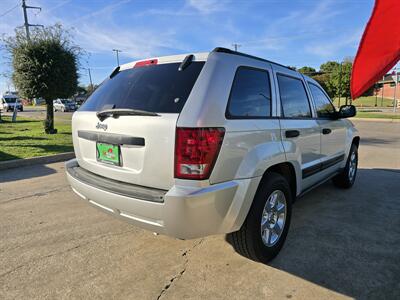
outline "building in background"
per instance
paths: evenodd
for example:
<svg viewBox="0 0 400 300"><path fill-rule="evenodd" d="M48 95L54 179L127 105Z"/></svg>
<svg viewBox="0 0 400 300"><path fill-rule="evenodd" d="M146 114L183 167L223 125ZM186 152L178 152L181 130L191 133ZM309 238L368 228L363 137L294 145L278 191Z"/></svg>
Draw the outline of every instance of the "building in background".
<svg viewBox="0 0 400 300"><path fill-rule="evenodd" d="M390 99L394 99L395 93L397 98L395 99L400 100L400 72L397 72L397 84L396 81L396 73L386 74L381 80L376 83L376 88L374 92L374 96L382 97L385 98ZM399 101L397 102L400 103Z"/></svg>

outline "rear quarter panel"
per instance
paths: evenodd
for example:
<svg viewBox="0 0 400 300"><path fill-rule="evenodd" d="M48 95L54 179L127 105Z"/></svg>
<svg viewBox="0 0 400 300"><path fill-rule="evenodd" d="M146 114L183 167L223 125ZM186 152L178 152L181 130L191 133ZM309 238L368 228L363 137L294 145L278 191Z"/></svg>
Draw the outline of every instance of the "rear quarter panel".
<svg viewBox="0 0 400 300"><path fill-rule="evenodd" d="M271 66L269 62L258 60L236 55L211 52L209 57L180 115L177 123L177 127L225 127L225 136L220 152L209 180L211 184L237 179L242 179L262 176L269 167L278 163L286 161L280 135L280 126L279 121L276 117L277 107L275 93L275 86ZM245 66L265 70L269 72L272 97L272 117L267 119L226 119L225 112L236 70L241 66Z"/></svg>
<svg viewBox="0 0 400 300"><path fill-rule="evenodd" d="M210 179L212 183L220 182L235 179L242 179L262 176L269 167L275 164L286 161L284 151L280 137L280 129L278 120L271 119L269 120L259 120L255 121L241 120L237 120L231 121L242 123L242 127L238 124L228 124L230 130L227 130L219 156ZM235 127L241 127L239 131Z"/></svg>

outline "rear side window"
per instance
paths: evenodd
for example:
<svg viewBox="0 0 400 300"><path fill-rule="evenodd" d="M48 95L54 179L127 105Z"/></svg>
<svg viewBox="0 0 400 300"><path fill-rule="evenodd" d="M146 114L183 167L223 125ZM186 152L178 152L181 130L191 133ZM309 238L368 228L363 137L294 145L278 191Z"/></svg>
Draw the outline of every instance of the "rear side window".
<svg viewBox="0 0 400 300"><path fill-rule="evenodd" d="M100 111L106 108L119 108L143 110L151 112L166 113L180 113L195 83L205 62L193 62L182 71L178 71L179 63L174 63L136 67L127 70L123 70L112 78L104 81L80 108L80 111Z"/></svg>
<svg viewBox="0 0 400 300"><path fill-rule="evenodd" d="M306 91L303 82L299 79L278 74L277 76L280 94L281 103L283 112L283 116L287 118L307 118L311 117L311 111Z"/></svg>
<svg viewBox="0 0 400 300"><path fill-rule="evenodd" d="M335 109L333 105L330 100L321 89L317 86L311 83L309 83L310 90L313 97L317 112L318 117L322 118L326 118L331 116L335 113Z"/></svg>
<svg viewBox="0 0 400 300"><path fill-rule="evenodd" d="M265 118L271 116L271 96L270 81L268 72L263 70L246 67L238 67L232 87L230 98L228 102L227 113L227 118Z"/></svg>

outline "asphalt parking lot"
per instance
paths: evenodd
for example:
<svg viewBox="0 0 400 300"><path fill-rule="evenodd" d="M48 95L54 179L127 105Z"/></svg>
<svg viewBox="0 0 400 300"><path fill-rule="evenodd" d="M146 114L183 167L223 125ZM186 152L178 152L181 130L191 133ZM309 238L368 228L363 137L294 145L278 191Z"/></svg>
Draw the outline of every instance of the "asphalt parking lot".
<svg viewBox="0 0 400 300"><path fill-rule="evenodd" d="M279 256L269 266L250 261L236 253L222 235L195 240L183 241L163 236L157 236L113 218L91 207L72 192L65 179L63 163L0 171L0 299L71 299L77 298L106 299L116 298L133 299L250 299L338 299L349 298L400 299L400 123L354 121L361 133L360 161L356 184L351 190L338 190L329 181L297 201L294 206L292 222L287 241Z"/></svg>

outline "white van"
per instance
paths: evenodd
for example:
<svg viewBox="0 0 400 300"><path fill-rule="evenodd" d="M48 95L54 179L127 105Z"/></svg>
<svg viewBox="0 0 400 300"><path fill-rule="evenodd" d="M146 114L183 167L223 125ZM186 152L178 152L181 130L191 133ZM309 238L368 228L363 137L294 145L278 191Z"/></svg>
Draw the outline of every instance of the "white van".
<svg viewBox="0 0 400 300"><path fill-rule="evenodd" d="M23 106L18 97L18 96L11 94L6 94L4 95L3 95L0 101L0 110L6 111L6 112L10 111L14 111L15 104L18 111L23 111Z"/></svg>

